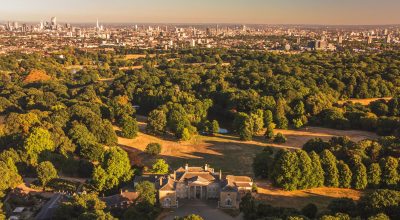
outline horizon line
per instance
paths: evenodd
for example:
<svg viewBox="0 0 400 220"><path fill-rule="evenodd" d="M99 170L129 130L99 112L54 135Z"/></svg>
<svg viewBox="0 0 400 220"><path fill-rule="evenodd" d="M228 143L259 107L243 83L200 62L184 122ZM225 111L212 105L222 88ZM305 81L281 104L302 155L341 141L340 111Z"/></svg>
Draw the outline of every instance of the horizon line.
<svg viewBox="0 0 400 220"><path fill-rule="evenodd" d="M310 23L259 23L237 22L143 22L145 21L137 22L130 22L126 21L120 22L121 21L107 22L102 22L99 20L99 24L128 24L132 25L137 24L152 24L175 25L264 25L297 26L400 26L400 23L393 23L371 24L338 24L320 23L322 24L314 23L316 24ZM80 22L74 21L70 22L62 21L56 23L64 24L87 24L96 23L96 20L92 21L88 21ZM0 22L10 22L33 23L39 23L44 20L37 21L17 20L6 20L2 19Z"/></svg>

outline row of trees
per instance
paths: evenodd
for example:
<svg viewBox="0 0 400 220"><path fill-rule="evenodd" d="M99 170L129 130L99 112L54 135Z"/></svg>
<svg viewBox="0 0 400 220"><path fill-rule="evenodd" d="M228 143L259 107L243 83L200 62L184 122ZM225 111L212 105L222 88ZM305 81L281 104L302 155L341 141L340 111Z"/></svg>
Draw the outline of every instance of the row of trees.
<svg viewBox="0 0 400 220"><path fill-rule="evenodd" d="M312 140L303 148L306 150L281 150L274 154L273 149L267 148L255 157L253 165L255 175L266 178L270 178L276 186L281 187L286 190L308 189L322 186L361 189L370 188L388 188L395 189L400 187L399 163L398 158L391 156L379 155L378 143L364 150L373 152L373 158L368 158L365 152L354 153L348 145L346 150L336 151L332 152L328 149L312 150L310 146L315 144L316 140ZM358 145L365 146L366 141L361 141ZM339 153L352 153L353 154L344 156ZM338 138L334 138L330 142L337 142ZM335 148L340 148L340 145L334 145ZM346 138L339 138L343 141ZM361 157L362 153L364 157Z"/></svg>

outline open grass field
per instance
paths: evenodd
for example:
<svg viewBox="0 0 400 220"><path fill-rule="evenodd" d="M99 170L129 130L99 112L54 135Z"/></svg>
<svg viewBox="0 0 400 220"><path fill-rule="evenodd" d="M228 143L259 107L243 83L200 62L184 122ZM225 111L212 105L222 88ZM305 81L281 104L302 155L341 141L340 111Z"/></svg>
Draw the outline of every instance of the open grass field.
<svg viewBox="0 0 400 220"><path fill-rule="evenodd" d="M144 54L127 54L129 55L125 55L123 58L123 60L133 60L141 58L144 58L148 55ZM156 57L156 54L149 54L148 56L151 58Z"/></svg>
<svg viewBox="0 0 400 220"><path fill-rule="evenodd" d="M118 142L126 151L139 153L146 158L143 161L145 165L150 166L155 158L146 157L143 152L149 143L160 143L162 146L162 151L160 157L166 159L170 166L175 169L187 163L194 165L203 165L207 163L211 165L217 170L221 169L225 174L246 175L253 176L252 169L252 162L255 155L265 147L272 146L279 148L299 148L310 139L318 137L327 140L334 136L349 136L352 140L357 141L365 139L374 139L377 137L374 133L359 131L345 131L314 127L305 128L298 130L276 130L276 132L282 132L288 139L287 143L283 144L275 144L267 142L261 136L255 137L253 141L246 142L240 141L238 137L231 135L201 136L195 136L192 140L185 142L180 142L170 139L157 137L143 133L146 125L144 117L138 117L141 133L134 139L127 139L119 137Z"/></svg>
<svg viewBox="0 0 400 220"><path fill-rule="evenodd" d="M391 97L386 97L382 98L376 98L360 99L351 99L344 101L340 101L337 103L341 105L346 103L347 102L358 103L362 105L368 105L372 102L380 99L383 99L387 101L393 98Z"/></svg>
<svg viewBox="0 0 400 220"><path fill-rule="evenodd" d="M365 192L351 189L333 188L324 188L326 187L304 190L290 191L286 191L278 189L273 187L268 183L264 181L257 182L258 188L258 194L256 195L257 199L266 203L277 207L300 208L300 209L305 206L309 203L313 203L318 206L319 211L325 211L330 202L334 199L346 197L355 200L359 200L360 198Z"/></svg>

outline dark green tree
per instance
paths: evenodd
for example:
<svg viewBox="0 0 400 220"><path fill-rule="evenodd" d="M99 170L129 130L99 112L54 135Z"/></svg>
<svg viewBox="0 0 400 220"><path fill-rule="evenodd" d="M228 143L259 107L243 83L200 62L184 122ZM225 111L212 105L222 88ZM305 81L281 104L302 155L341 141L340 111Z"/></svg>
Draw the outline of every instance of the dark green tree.
<svg viewBox="0 0 400 220"><path fill-rule="evenodd" d="M43 188L52 180L58 178L58 174L57 171L51 162L47 161L46 161L39 163L37 167L36 166L36 171L38 179L40 182Z"/></svg>
<svg viewBox="0 0 400 220"><path fill-rule="evenodd" d="M343 161L339 161L337 165L338 172L339 176L339 187L344 188L351 188L352 178L352 174L351 170L347 164Z"/></svg>
<svg viewBox="0 0 400 220"><path fill-rule="evenodd" d="M373 163L369 166L367 175L368 179L368 185L373 188L377 188L380 186L381 182L381 178L382 172L380 167L378 163Z"/></svg>
<svg viewBox="0 0 400 220"><path fill-rule="evenodd" d="M151 155L154 156L159 155L161 152L162 147L161 146L159 143L149 143L146 147L145 151L146 153Z"/></svg>
<svg viewBox="0 0 400 220"><path fill-rule="evenodd" d="M309 181L310 187L314 188L315 187L320 187L324 185L324 171L321 164L320 158L318 154L314 152L311 152L309 155L312 165L312 169Z"/></svg>
<svg viewBox="0 0 400 220"><path fill-rule="evenodd" d="M166 113L162 110L156 110L158 109L151 111L149 114L146 128L147 132L158 134L161 134L165 132L166 131L167 119Z"/></svg>
<svg viewBox="0 0 400 220"><path fill-rule="evenodd" d="M320 156L321 162L322 167L324 171L324 185L330 187L338 187L339 185L339 175L337 167L337 161L335 156L328 150L323 150Z"/></svg>
<svg viewBox="0 0 400 220"><path fill-rule="evenodd" d="M386 157L388 158L384 158L380 161L380 165L382 170L382 184L386 186L387 187L395 187L399 181L398 166L398 161L396 158L392 157Z"/></svg>
<svg viewBox="0 0 400 220"><path fill-rule="evenodd" d="M121 128L121 133L124 138L133 138L137 136L139 129L138 122L133 118L127 115L125 115L122 117Z"/></svg>

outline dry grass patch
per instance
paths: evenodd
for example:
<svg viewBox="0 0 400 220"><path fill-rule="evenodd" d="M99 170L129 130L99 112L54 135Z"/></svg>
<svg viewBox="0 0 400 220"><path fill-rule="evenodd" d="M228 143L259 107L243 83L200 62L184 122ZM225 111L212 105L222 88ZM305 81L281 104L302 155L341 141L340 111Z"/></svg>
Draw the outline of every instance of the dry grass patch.
<svg viewBox="0 0 400 220"><path fill-rule="evenodd" d="M47 75L45 71L41 70L34 70L36 69L30 71L30 72L25 78L23 82L24 83L26 84L35 82L46 81L50 80L52 78L48 75Z"/></svg>
<svg viewBox="0 0 400 220"><path fill-rule="evenodd" d="M273 187L268 183L264 181L257 182L258 188L258 193L256 196L257 199L275 207L284 207L301 209L309 203L313 203L318 206L319 211L327 210L327 207L333 199L342 198L350 198L356 201L360 199L360 198L365 192L351 189L333 188L327 188L325 187L312 189L291 191L286 191Z"/></svg>
<svg viewBox="0 0 400 220"><path fill-rule="evenodd" d="M275 144L266 142L262 136L255 137L253 141L246 142L241 140L236 136L228 135L202 136L198 135L194 137L190 141L180 142L170 137L161 137L145 134L146 118L142 116L138 116L140 131L138 135L135 139L118 138L119 145L129 152L138 152L147 159L142 161L149 167L153 160L146 157L143 152L149 143L158 143L162 145L162 151L160 157L166 159L172 168L177 168L187 163L194 165L203 165L207 162L217 170L221 169L225 174L246 175L253 176L252 168L252 164L254 156L267 146L273 146L279 148L299 148L310 139L318 137L327 140L334 136L342 136L346 135L355 141L366 139L372 139L378 137L374 134L369 132L357 131L344 131L324 128L312 127L296 130L276 130L276 132L281 132L287 137L288 141L284 144Z"/></svg>
<svg viewBox="0 0 400 220"><path fill-rule="evenodd" d="M281 132L287 139L287 142L284 144L271 144L272 146L281 147L293 147L298 148L302 147L305 143L311 139L316 138L320 138L327 141L333 137L338 136L348 136L352 140L356 142L367 139L377 139L379 136L374 133L365 131L353 130L339 130L326 128L316 127L306 127L301 129L295 130L289 130L275 129L275 133Z"/></svg>
<svg viewBox="0 0 400 220"><path fill-rule="evenodd" d="M338 104L342 105L346 103L347 102L357 103L362 105L366 105L365 106L370 104L370 103L378 100L383 99L387 101L393 98L391 97L386 97L382 98L376 98L360 99L351 99L343 101L338 101Z"/></svg>
<svg viewBox="0 0 400 220"><path fill-rule="evenodd" d="M141 58L146 58L148 56L151 58L153 58L157 56L157 54L147 54L149 55L143 54L129 54L127 55L126 55L121 59L126 60L133 60Z"/></svg>

